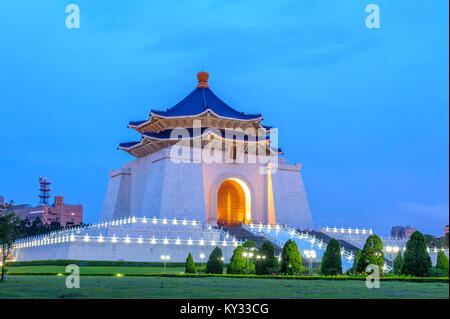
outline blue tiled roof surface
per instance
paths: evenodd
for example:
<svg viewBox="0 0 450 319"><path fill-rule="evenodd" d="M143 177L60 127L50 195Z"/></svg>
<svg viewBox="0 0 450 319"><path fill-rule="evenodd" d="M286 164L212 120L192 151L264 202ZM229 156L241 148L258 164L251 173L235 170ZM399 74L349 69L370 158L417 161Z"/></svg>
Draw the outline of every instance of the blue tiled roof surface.
<svg viewBox="0 0 450 319"><path fill-rule="evenodd" d="M171 108L166 111L159 111L151 110L154 114L166 117L175 117L196 115L204 112L205 110L210 109L219 116L242 120L248 120L260 118L261 114L246 114L236 111L221 100L208 88L197 88L193 91L181 101Z"/></svg>

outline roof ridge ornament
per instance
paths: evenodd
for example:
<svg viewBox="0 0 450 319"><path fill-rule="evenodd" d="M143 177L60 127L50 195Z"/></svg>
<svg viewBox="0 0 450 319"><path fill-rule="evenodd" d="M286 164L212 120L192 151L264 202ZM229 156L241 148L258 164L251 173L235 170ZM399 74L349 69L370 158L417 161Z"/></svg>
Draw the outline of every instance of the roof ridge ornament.
<svg viewBox="0 0 450 319"><path fill-rule="evenodd" d="M201 71L202 72L198 72L197 75L198 83L197 88L209 88L208 83L209 75L207 72Z"/></svg>

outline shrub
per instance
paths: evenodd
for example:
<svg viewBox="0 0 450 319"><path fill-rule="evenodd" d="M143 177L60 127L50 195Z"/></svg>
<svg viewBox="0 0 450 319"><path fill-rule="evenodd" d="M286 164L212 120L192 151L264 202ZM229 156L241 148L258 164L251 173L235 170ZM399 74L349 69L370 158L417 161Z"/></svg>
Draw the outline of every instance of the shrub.
<svg viewBox="0 0 450 319"><path fill-rule="evenodd" d="M338 242L336 239L332 238L328 243L321 262L320 267L320 273L324 275L338 275L342 274L342 263L340 251L340 247Z"/></svg>
<svg viewBox="0 0 450 319"><path fill-rule="evenodd" d="M394 273L395 275L399 275L402 274L403 270L403 261L402 254L399 252L395 259L394 258L393 265Z"/></svg>
<svg viewBox="0 0 450 319"><path fill-rule="evenodd" d="M302 268L302 261L296 242L289 239L285 244L282 251L281 269L281 273L291 275L296 274L301 272Z"/></svg>
<svg viewBox="0 0 450 319"><path fill-rule="evenodd" d="M189 253L187 258L186 263L185 273L188 273L193 274L197 273L197 270L192 256L191 253Z"/></svg>
<svg viewBox="0 0 450 319"><path fill-rule="evenodd" d="M246 260L243 256L245 249L243 246L239 246L234 250L233 255L227 268L227 274L245 274L246 272Z"/></svg>
<svg viewBox="0 0 450 319"><path fill-rule="evenodd" d="M440 270L441 274L444 276L449 276L449 260L445 254L444 251L440 251L438 254L436 268Z"/></svg>
<svg viewBox="0 0 450 319"><path fill-rule="evenodd" d="M419 276L426 276L432 266L431 259L428 253L425 239L422 233L416 230L411 236L406 245L406 250L404 254L404 259L403 270L404 274L408 275Z"/></svg>
<svg viewBox="0 0 450 319"><path fill-rule="evenodd" d="M208 261L206 265L206 273L215 274L222 274L223 272L223 259L222 250L218 247L216 247L211 253L209 257Z"/></svg>
<svg viewBox="0 0 450 319"><path fill-rule="evenodd" d="M366 273L366 267L371 264L377 265L379 268L380 275L383 271L384 262L383 243L379 237L375 235L370 235L367 239L357 263L355 271L358 273Z"/></svg>
<svg viewBox="0 0 450 319"><path fill-rule="evenodd" d="M246 241L241 245L245 248L256 248L256 243L253 241Z"/></svg>
<svg viewBox="0 0 450 319"><path fill-rule="evenodd" d="M256 261L255 269L255 273L259 275L266 275L274 272L275 269L277 265L277 259L276 259L274 254L275 250L273 245L272 243L268 241L264 241L264 242L258 252L258 254L265 257L264 259L260 259Z"/></svg>

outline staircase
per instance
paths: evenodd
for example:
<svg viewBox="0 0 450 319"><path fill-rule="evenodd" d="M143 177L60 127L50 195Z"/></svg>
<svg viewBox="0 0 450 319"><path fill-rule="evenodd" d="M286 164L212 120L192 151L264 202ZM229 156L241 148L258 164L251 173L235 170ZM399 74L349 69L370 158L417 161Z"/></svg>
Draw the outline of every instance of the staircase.
<svg viewBox="0 0 450 319"><path fill-rule="evenodd" d="M241 227L221 227L222 230L229 233L231 235L229 236L234 236L237 240L246 241L251 241L255 242L258 249L262 246L263 242L268 241L267 239L261 236L257 236L249 232ZM274 245L275 251L275 255L278 256L282 251L282 247L280 247L272 243ZM220 227L215 227L218 228Z"/></svg>
<svg viewBox="0 0 450 319"><path fill-rule="evenodd" d="M343 240L337 240L340 246L344 248L345 250L350 251L356 256L357 252L358 252L359 248ZM308 231L309 234L316 237L317 238L328 244L329 240L333 237L331 237L322 232L310 231ZM385 258L385 262L388 266L392 267L392 263L393 264L391 260L387 258Z"/></svg>

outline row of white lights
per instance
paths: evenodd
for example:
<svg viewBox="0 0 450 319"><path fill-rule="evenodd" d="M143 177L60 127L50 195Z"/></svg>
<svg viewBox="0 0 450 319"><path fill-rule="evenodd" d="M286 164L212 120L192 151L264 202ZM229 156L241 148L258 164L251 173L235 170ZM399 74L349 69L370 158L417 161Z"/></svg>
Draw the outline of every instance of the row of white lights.
<svg viewBox="0 0 450 319"><path fill-rule="evenodd" d="M28 237L17 241L20 242L28 241L31 239L47 237L60 235L65 234L76 231L78 233L83 229L101 228L111 226L116 226L124 224L130 224L140 222L144 224L149 223L156 224L160 223L164 224L181 225L185 225L196 226L200 224L200 222L194 219L193 220L179 219L174 218L170 220L166 218L161 219L155 218L157 217L149 218L145 217L141 218L131 217L114 220L109 222L98 223L87 227L78 227L59 231L39 236ZM210 230L213 228L209 225L208 225Z"/></svg>
<svg viewBox="0 0 450 319"><path fill-rule="evenodd" d="M328 246L321 240L319 240L312 236L306 233L299 233L297 232L293 229L289 227L285 227L278 225L273 225L269 224L265 225L266 224L259 224L251 224L247 227L251 230L249 231L255 232L255 228L260 229L266 229L270 230L271 229L276 229L278 232L281 228L282 229L288 230L291 236L295 236L295 235L300 239L309 239L311 243L311 244L315 244L320 248L324 247L324 249ZM341 255L342 257L345 253L347 260L352 260L354 257L353 253L346 251L343 247L341 250ZM304 254L306 251L305 249ZM308 254L310 253L305 253Z"/></svg>
<svg viewBox="0 0 450 319"><path fill-rule="evenodd" d="M340 233L351 233L360 234L358 233L364 234L368 234L372 235L373 233L372 229L370 229L366 230L365 228L361 229L355 228L354 229L350 228L342 228L344 227L339 228L335 227L331 228L327 226L326 228L320 229L327 232Z"/></svg>
<svg viewBox="0 0 450 319"><path fill-rule="evenodd" d="M145 239L140 236L139 238L131 238L127 235L126 237L116 237L115 235L112 237L94 236L90 236L87 234L83 236L76 236L72 234L72 235L63 236L55 238L47 238L40 240L36 240L23 243L19 243L15 244L15 248L23 248L39 246L53 244L78 241L87 242L108 242L117 243L121 242L126 243L136 242L140 244L148 242L151 244L161 243L166 245L170 244L181 245L183 244L188 245L197 245L202 246L210 244L212 246L220 246L218 245L226 246L231 245L237 247L240 243L233 238L231 241L224 240L220 241L211 240L209 241L203 239L197 240L187 239L169 239L166 237L162 239L153 237Z"/></svg>

